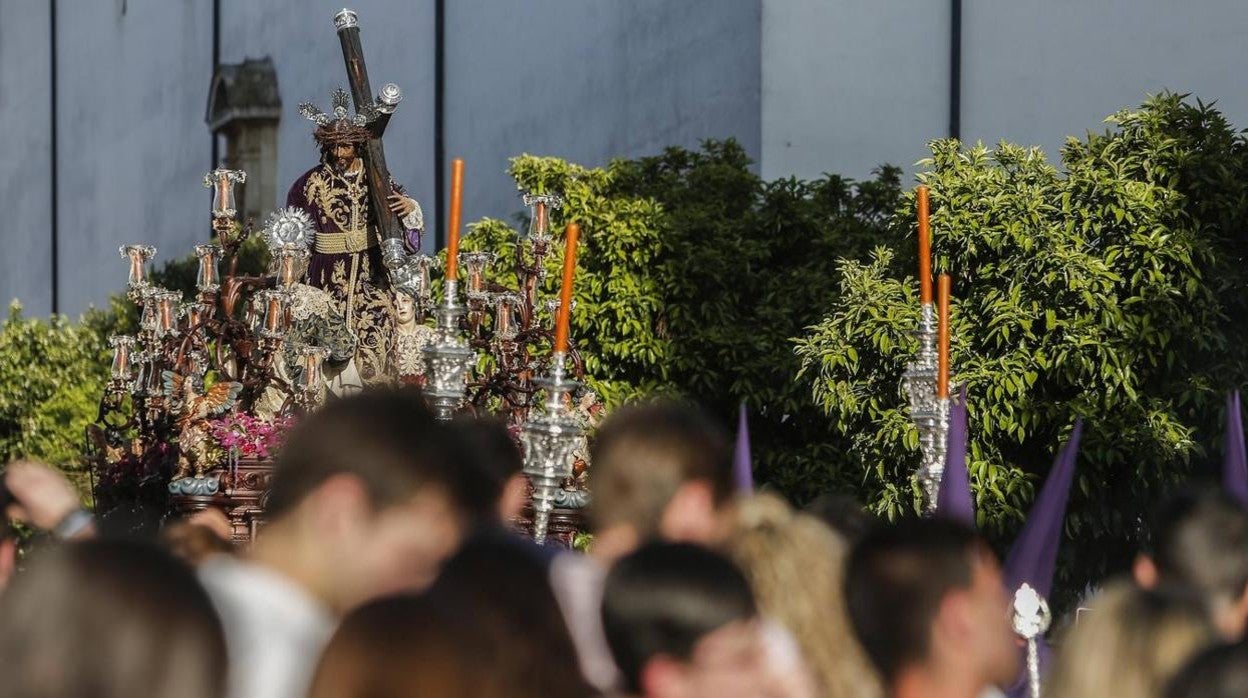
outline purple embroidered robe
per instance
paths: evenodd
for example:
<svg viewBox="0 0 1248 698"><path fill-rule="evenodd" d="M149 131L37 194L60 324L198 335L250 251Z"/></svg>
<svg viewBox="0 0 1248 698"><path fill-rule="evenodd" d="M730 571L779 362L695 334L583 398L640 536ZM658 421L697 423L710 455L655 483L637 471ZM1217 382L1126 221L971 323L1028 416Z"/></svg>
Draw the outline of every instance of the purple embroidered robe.
<svg viewBox="0 0 1248 698"><path fill-rule="evenodd" d="M314 222L316 233L307 273L307 283L328 292L357 340L355 359L360 376L367 382L383 381L389 372L395 339L395 309L379 246L380 239L368 196L367 181L362 170L355 173L339 173L325 163L311 169L295 181L288 193L287 205L305 210ZM408 246L419 250L421 226L417 215L416 222L407 231ZM405 191L392 181L392 188L395 193L406 195Z"/></svg>

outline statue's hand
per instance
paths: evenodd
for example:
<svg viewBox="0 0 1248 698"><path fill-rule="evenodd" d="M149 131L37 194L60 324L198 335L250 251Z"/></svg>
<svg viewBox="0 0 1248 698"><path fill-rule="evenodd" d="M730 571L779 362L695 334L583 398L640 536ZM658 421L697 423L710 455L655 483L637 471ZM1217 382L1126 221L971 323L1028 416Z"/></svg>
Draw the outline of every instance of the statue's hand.
<svg viewBox="0 0 1248 698"><path fill-rule="evenodd" d="M389 205L389 209L400 217L405 217L415 210L417 205L415 201L407 197L400 194L393 194L388 197Z"/></svg>

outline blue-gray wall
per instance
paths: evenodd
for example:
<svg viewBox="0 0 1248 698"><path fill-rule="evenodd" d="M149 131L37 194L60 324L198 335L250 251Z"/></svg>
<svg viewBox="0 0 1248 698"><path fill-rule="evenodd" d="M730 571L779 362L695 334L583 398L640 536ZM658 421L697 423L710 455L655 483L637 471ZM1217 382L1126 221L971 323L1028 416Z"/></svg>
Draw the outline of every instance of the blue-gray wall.
<svg viewBox="0 0 1248 698"><path fill-rule="evenodd" d="M652 153L672 144L696 145L702 138L738 136L756 158L760 151L760 0L537 0L521 3L486 0L446 1L445 157L463 157L467 164L464 220L488 216L510 218L522 208L505 173L508 158L523 152L560 155L594 166L615 157ZM75 314L122 288L125 269L116 247L127 242L148 242L158 247L158 261L183 256L207 236L208 195L199 182L211 164L211 142L204 119L212 61L212 6L210 0L59 0L58 67L60 311ZM0 258L0 299L21 298L32 315L51 311L48 11L46 2L0 0L0 131L23 136L0 160L0 228L7 250ZM310 125L294 111L302 100L327 106L331 90L347 83L332 19L343 0L220 0L221 62L269 56L275 61L284 111L279 130L279 198L297 176L317 161ZM434 143L435 15L434 0L351 0L360 17L363 44L374 88L391 81L400 84L406 96L385 137L391 172L422 203L430 227L436 216Z"/></svg>
<svg viewBox="0 0 1248 698"><path fill-rule="evenodd" d="M835 172L861 178L885 161L914 172L928 140L948 134L950 0L446 0L445 155L466 160L465 221L487 216L510 218L520 207L505 171L508 158L523 152L563 156L589 165L731 135L741 140L767 178ZM58 146L61 311L76 313L122 287L124 267L115 249L124 242L151 241L164 259L184 255L207 234L207 197L199 178L212 164L204 113L211 70L213 0L58 0ZM1065 136L1103 127L1104 116L1162 89L1190 92L1218 104L1234 124L1247 127L1248 3L1243 0L1011 0L964 0L961 121L963 139L1040 144L1055 158ZM49 24L46 0L0 0L0 133L6 134L0 165L0 302L19 297L34 315L51 310ZM220 0L222 61L272 55L285 108L279 132L279 191L316 160L309 125L294 112L298 101L327 102L330 90L346 82L332 19L343 0ZM434 219L434 0L350 0L358 11L373 83L399 82L407 96L385 139L390 167Z"/></svg>

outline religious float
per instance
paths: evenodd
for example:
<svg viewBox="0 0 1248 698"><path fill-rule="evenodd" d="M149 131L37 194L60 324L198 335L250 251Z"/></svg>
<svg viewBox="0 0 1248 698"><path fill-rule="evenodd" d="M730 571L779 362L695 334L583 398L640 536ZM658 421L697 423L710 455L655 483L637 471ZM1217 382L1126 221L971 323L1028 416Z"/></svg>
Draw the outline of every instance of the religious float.
<svg viewBox="0 0 1248 698"><path fill-rule="evenodd" d="M347 92L335 92L329 113L307 103L299 111L314 124L322 162L294 182L285 207L271 214L261 227L238 221L235 187L247 180L242 170L217 169L205 175L203 185L212 190L211 223L214 241L197 246L198 271L193 298L152 283L147 269L157 250L137 243L119 250L128 267L128 297L140 312L136 333L112 337L111 377L89 436L99 486L115 492L133 492L132 480L158 480L168 517L216 507L230 519L235 542L251 541L262 524L273 459L284 433L300 416L328 401L371 385L419 385L439 420L449 420L459 413L492 414L503 420L521 445L532 497L522 521L514 522L540 542L548 538L570 546L588 502L586 434L601 407L582 382L585 367L570 340L569 321L579 226L565 225L562 286L559 298L539 298L538 283L557 244L550 222L562 205L556 194L525 194L531 222L510 263L515 288L489 281L488 267L503 261L490 252L458 252L464 163L453 161L446 261L421 253L421 209L388 175L381 135L403 96L392 83L373 98L362 56L356 13L345 9L334 18L346 62L355 114L349 114ZM271 259L265 275L239 273L240 252L247 239L260 235ZM430 276L443 266L440 300Z"/></svg>

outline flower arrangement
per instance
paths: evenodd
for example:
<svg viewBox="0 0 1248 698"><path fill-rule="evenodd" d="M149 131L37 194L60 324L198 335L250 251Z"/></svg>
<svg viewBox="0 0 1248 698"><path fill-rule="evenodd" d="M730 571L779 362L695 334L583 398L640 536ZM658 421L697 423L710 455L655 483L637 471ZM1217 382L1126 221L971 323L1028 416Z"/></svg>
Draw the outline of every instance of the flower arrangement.
<svg viewBox="0 0 1248 698"><path fill-rule="evenodd" d="M294 425L294 418L290 416L281 416L266 420L243 413L231 413L209 423L210 432L217 445L228 453L235 454L241 458L268 459L279 450L288 431Z"/></svg>

